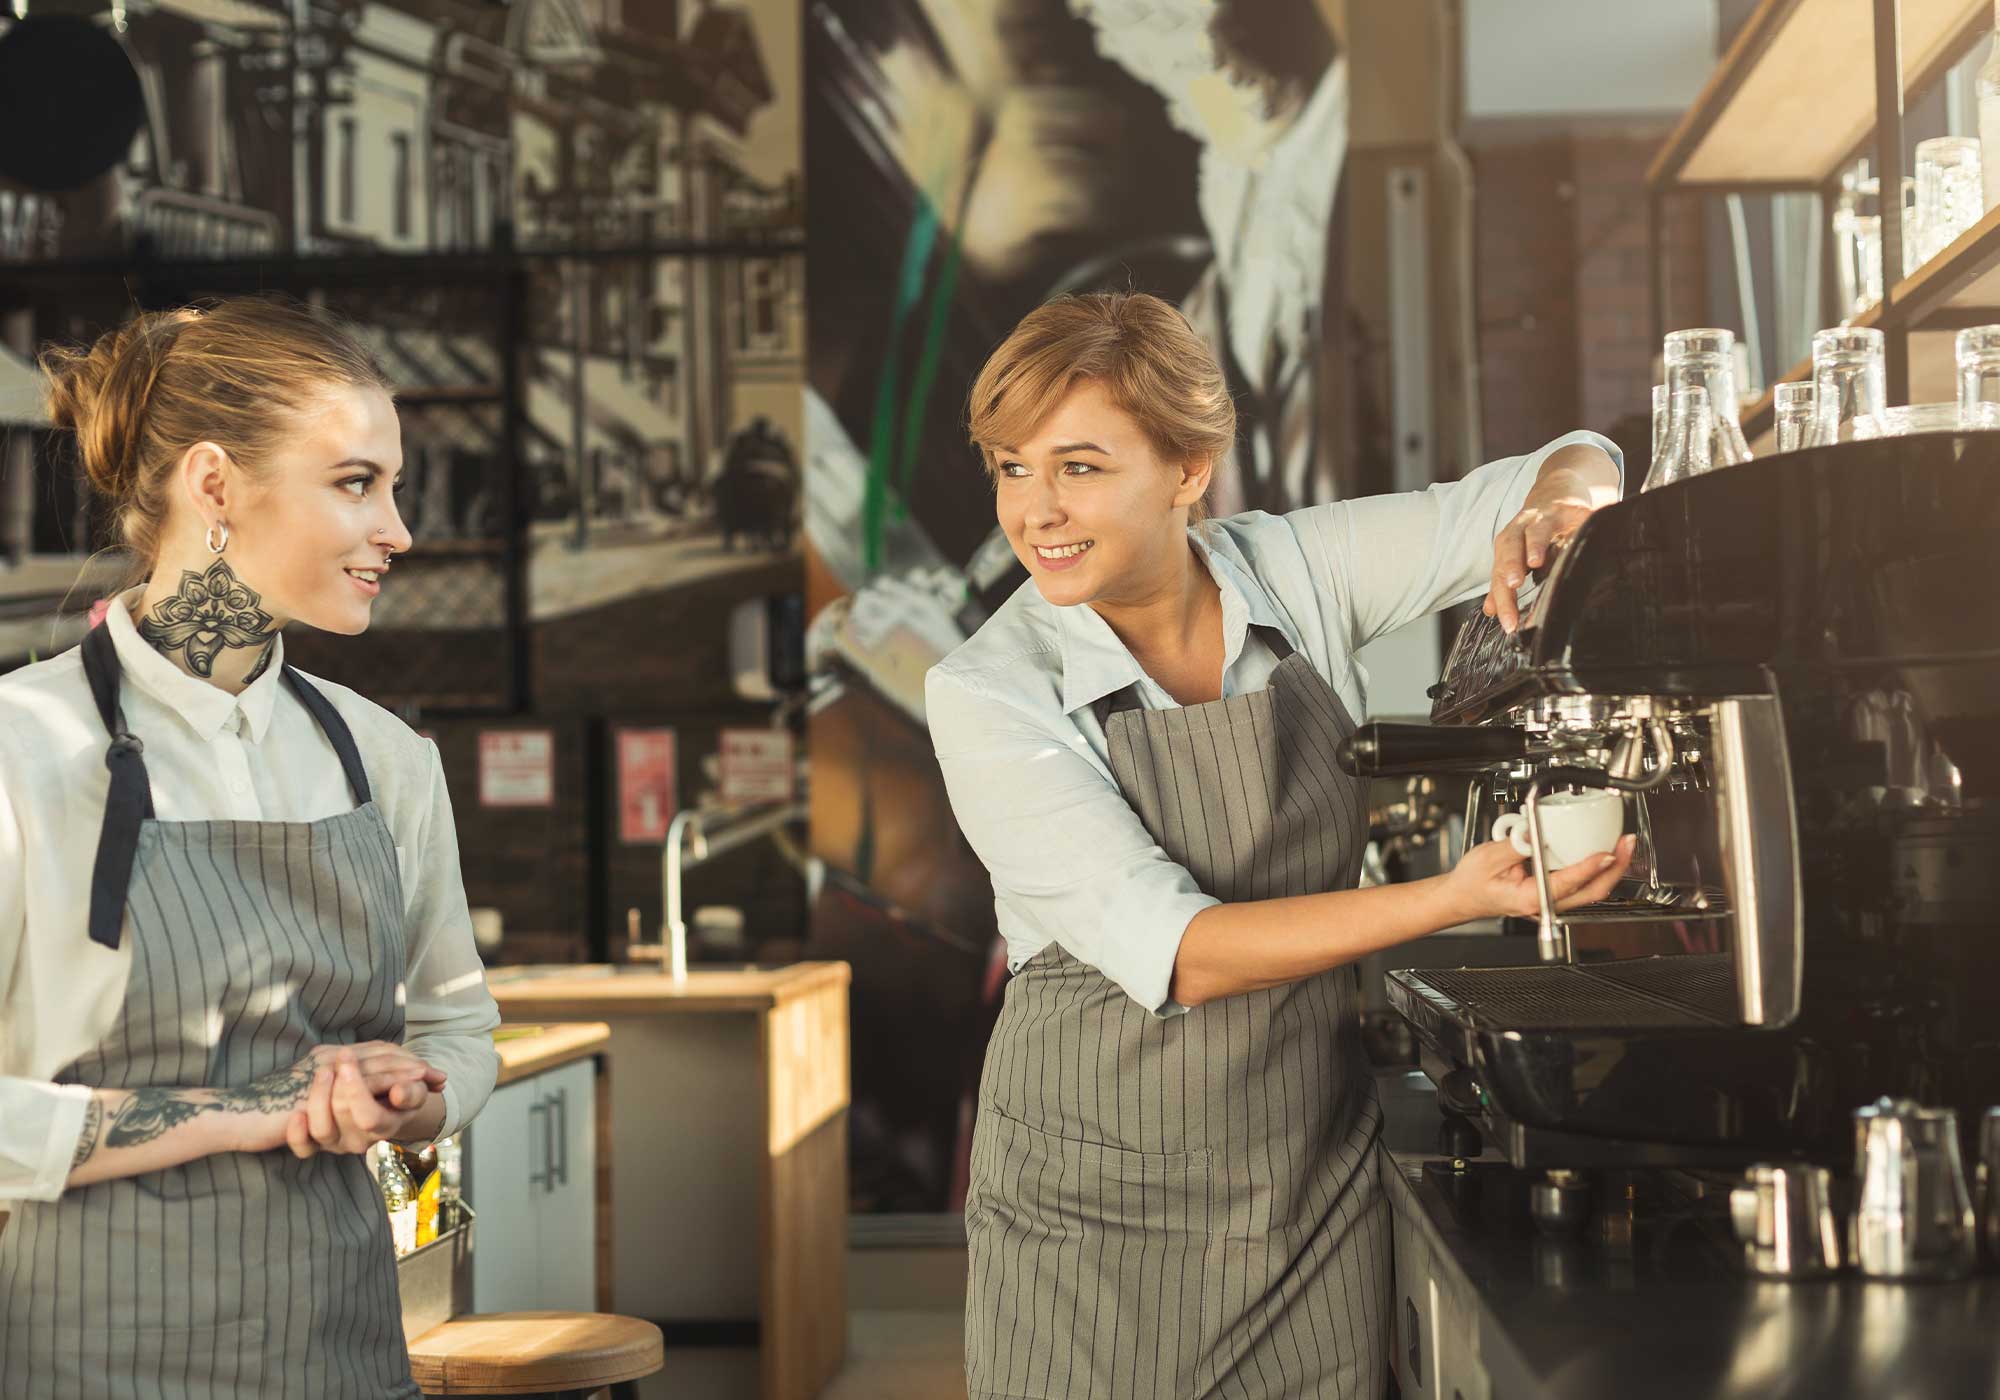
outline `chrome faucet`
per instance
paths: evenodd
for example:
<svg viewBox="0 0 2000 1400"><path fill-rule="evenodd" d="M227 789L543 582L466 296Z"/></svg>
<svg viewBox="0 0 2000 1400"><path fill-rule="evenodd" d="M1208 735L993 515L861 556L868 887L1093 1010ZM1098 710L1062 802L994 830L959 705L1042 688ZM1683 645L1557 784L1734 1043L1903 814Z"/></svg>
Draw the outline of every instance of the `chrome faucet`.
<svg viewBox="0 0 2000 1400"><path fill-rule="evenodd" d="M682 915L684 870L770 833L791 822L806 820L810 808L805 802L793 801L745 808L683 809L670 822L662 851L662 926L659 944L628 947L628 958L661 960L662 971L678 984L687 977L687 927ZM712 834L708 828L711 821L722 825Z"/></svg>

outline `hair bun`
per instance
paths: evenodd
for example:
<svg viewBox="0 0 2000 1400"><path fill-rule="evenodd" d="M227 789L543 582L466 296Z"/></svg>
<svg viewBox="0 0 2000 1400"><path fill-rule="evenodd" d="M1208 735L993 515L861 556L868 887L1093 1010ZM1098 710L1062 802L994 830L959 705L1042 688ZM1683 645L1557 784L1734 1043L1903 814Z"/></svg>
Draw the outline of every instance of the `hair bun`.
<svg viewBox="0 0 2000 1400"><path fill-rule="evenodd" d="M48 414L54 426L74 432L82 467L92 487L116 506L127 503L136 489L147 401L179 330L201 316L199 310L181 310L145 313L102 335L89 348L53 346L43 351L39 361L47 380Z"/></svg>

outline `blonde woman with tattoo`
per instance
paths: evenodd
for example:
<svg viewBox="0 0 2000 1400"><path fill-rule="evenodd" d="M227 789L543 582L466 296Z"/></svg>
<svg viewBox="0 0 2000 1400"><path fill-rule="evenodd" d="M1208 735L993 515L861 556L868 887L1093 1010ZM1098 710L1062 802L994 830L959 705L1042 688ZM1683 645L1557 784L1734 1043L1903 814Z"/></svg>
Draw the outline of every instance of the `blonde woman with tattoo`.
<svg viewBox="0 0 2000 1400"><path fill-rule="evenodd" d="M473 945L448 797L434 746L358 694L286 666L279 629L292 620L340 635L363 632L393 559L412 544L393 500L403 448L388 381L351 334L316 311L287 302L245 299L139 317L86 349L46 352L53 421L74 431L82 465L134 560L138 577L76 650L0 678L0 1209L0 1394L9 1397L413 1397L386 1216L360 1154L377 1141L423 1142L454 1131L481 1107L495 1080L495 1011Z"/></svg>

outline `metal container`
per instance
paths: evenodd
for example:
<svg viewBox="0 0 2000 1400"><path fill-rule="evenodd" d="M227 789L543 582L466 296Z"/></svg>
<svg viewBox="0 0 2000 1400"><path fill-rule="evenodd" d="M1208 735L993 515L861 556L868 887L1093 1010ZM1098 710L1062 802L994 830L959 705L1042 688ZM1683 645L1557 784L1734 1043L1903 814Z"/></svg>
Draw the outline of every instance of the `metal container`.
<svg viewBox="0 0 2000 1400"><path fill-rule="evenodd" d="M474 1219L473 1211L461 1202L457 1207L455 1223L440 1232L435 1240L396 1260L403 1329L406 1344L444 1322L471 1311L471 1266Z"/></svg>
<svg viewBox="0 0 2000 1400"><path fill-rule="evenodd" d="M1949 1109L1924 1107L1909 1100L1883 1099L1855 1111L1857 1201L1851 1229L1850 1254L1859 1271L1871 1277L1895 1279L1944 1279L1964 1276L1975 1264L1975 1219L1959 1153L1955 1113Z"/></svg>
<svg viewBox="0 0 2000 1400"><path fill-rule="evenodd" d="M1842 1267L1836 1217L1832 1206L1830 1173L1824 1168L1810 1166L1756 1165L1746 1171L1744 1184L1733 1189L1730 1195L1731 1218L1744 1249L1745 1268L1752 1274L1798 1278L1826 1276Z"/></svg>

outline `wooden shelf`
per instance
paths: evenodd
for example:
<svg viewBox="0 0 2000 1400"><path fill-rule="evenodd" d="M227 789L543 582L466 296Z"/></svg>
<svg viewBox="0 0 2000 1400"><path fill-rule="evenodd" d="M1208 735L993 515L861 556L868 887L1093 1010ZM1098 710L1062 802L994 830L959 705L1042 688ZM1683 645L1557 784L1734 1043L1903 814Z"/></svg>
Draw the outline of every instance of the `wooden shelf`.
<svg viewBox="0 0 2000 1400"><path fill-rule="evenodd" d="M1862 149L1877 122L1872 0L1762 0L1648 170L1648 182L1656 188L1670 186L1821 188ZM1904 93L1927 89L1992 22L1991 0L1901 0Z"/></svg>
<svg viewBox="0 0 2000 1400"><path fill-rule="evenodd" d="M2000 321L2000 206L1996 206L1950 245L1893 289L1891 316L1896 324L1914 329L1929 327L1950 328Z"/></svg>
<svg viewBox="0 0 2000 1400"><path fill-rule="evenodd" d="M1882 328L1888 335L1907 334L1910 368L1909 403L1940 401L1954 397L1953 338L1957 330L1971 325L2000 324L2000 206L1996 206L1949 246L1893 288L1886 319L1879 302L1851 321L1852 326ZM1741 412L1745 433L1754 438L1768 428L1774 390L1769 390ZM1809 357L1787 371L1779 382L1805 380L1812 374Z"/></svg>

